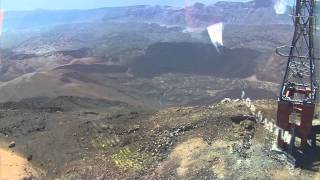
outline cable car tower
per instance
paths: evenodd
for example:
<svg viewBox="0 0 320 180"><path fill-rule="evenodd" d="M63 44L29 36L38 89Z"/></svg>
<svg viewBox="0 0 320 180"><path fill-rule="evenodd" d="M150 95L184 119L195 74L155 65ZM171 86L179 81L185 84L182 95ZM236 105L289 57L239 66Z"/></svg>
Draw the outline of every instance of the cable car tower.
<svg viewBox="0 0 320 180"><path fill-rule="evenodd" d="M289 47L290 51L287 55L280 52L281 48L287 47L289 46L284 46L277 48L277 54L288 58L287 65L278 101L277 119L276 123L279 129L277 140L278 147L288 151L291 155L296 150L301 150L302 153L310 146L308 142L311 139L311 147L316 145L314 132L312 132L316 105L318 97L318 88L316 76L316 68L315 45L314 38L316 34L316 0L296 0L293 9L294 32L292 42ZM289 133L289 142L287 139ZM300 141L296 141L296 139L300 139Z"/></svg>

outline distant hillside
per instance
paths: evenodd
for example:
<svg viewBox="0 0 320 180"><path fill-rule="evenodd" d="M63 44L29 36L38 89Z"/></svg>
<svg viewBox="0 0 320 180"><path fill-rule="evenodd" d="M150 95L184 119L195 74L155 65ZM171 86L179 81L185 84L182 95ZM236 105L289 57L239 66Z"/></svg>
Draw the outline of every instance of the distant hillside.
<svg viewBox="0 0 320 180"><path fill-rule="evenodd" d="M219 22L221 21L230 24L283 24L292 23L288 15L276 15L273 8L273 0L254 0L254 1L239 3L241 2L219 2L213 5L206 5L199 3L183 8L179 8L167 6L152 6L146 5L122 7L115 7L86 10L46 10L24 11L12 11L6 12L4 22L4 30L7 31L18 30L32 28L42 28L62 24L105 21L120 22L152 22L167 25L195 27L202 26L204 27L213 23Z"/></svg>
<svg viewBox="0 0 320 180"><path fill-rule="evenodd" d="M217 77L230 78L245 78L254 75L254 70L257 64L257 59L260 54L258 51L242 48L243 49L235 49L221 48L218 52L215 47L210 44L194 43L158 43L149 47L146 51L146 55L134 62L133 67L133 74L140 75L149 75L153 76L168 73L180 73L204 75L213 75Z"/></svg>
<svg viewBox="0 0 320 180"><path fill-rule="evenodd" d="M198 33L184 32L182 28L174 27L165 27L157 24L135 23L120 23L102 22L100 23L82 23L57 26L51 30L31 37L10 49L2 50L1 56L0 73L0 80L5 81L10 80L24 74L38 71L49 70L53 68L71 63L75 59L90 57L96 63L106 63L110 65L126 65L133 66L135 74L152 76L165 73L187 73L207 75L216 75L220 77L248 77L255 73L259 75L257 79L269 80L274 81L278 77L274 77L274 73L267 73L276 70L280 73L284 70L282 67L274 69L283 61L274 61L272 66L268 65L268 60L272 55L276 47L291 42L292 27L288 25L226 25L223 36L225 48L221 50L222 54L217 53L216 49L211 43L207 32ZM222 64L216 64L219 60Z"/></svg>

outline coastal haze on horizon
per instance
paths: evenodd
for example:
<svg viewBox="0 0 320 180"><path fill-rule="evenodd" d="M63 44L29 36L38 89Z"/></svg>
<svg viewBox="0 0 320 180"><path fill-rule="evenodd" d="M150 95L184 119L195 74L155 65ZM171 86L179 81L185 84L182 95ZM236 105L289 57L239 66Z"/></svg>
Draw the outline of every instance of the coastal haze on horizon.
<svg viewBox="0 0 320 180"><path fill-rule="evenodd" d="M140 5L167 5L180 7L192 4L196 2L199 2L207 4L213 4L219 1L243 2L250 1L248 0L150 0L122 0L118 1L104 0L94 0L90 1L84 0L77 0L76 2L71 0L54 0L56 1L48 0L2 0L1 4L2 8L6 11L20 11L24 10L47 9L53 10L64 9L89 9L107 7L125 6Z"/></svg>

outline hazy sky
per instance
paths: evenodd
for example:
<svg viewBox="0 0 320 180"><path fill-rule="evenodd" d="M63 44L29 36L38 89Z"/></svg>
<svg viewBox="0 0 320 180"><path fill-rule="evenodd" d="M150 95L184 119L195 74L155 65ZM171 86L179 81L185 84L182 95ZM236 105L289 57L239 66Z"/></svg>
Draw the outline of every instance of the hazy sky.
<svg viewBox="0 0 320 180"><path fill-rule="evenodd" d="M150 4L181 6L195 2L201 2L209 4L215 3L220 0L0 0L2 8L5 10L21 10L44 9L86 9L102 7L119 6L133 5ZM223 0L226 1L249 1L247 0Z"/></svg>

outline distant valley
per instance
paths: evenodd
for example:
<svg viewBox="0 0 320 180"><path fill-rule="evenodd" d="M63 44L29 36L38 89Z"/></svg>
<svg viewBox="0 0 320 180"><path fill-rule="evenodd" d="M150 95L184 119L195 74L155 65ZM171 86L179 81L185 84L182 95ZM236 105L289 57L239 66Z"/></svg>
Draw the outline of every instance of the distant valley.
<svg viewBox="0 0 320 180"><path fill-rule="evenodd" d="M134 104L149 104L153 106L159 106L196 103L205 99L209 102L219 101L225 97L240 97L242 90L248 91L247 96L254 98L275 98L277 93L280 80L286 60L274 55L274 50L278 45L286 44L290 41L292 29L290 20L287 15L277 15L274 11L271 1L264 1L256 0L246 3L219 2L213 5L205 5L198 2L192 6L181 8L166 6L137 6L83 10L53 11L40 10L21 12L7 12L4 24L4 33L1 39L0 92L1 101L14 101L39 96L56 97L66 95L70 95L116 100ZM212 45L206 27L217 22L224 22L224 29L223 33L224 47L218 48Z"/></svg>

